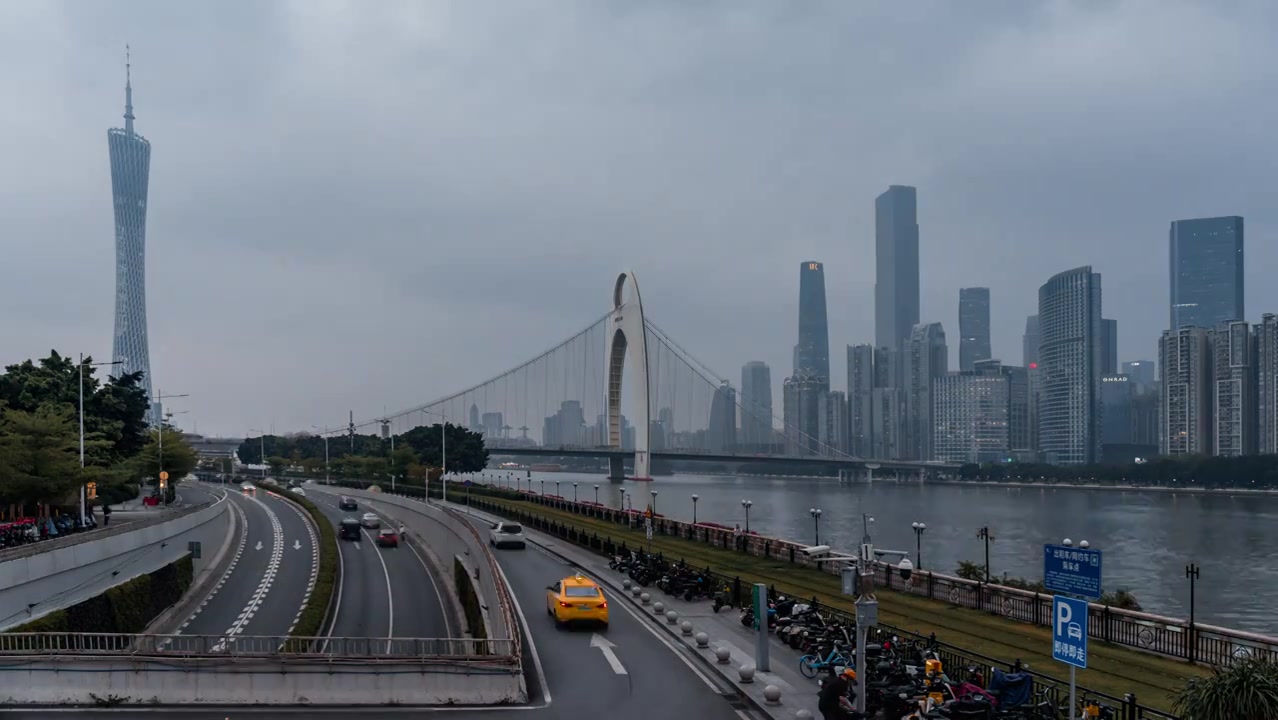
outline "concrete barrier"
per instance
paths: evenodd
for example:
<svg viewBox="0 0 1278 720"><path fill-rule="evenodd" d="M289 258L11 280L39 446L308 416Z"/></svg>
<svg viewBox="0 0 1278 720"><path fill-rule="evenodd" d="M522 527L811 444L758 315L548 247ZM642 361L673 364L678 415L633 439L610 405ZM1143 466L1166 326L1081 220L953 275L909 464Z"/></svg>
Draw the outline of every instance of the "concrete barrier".
<svg viewBox="0 0 1278 720"><path fill-rule="evenodd" d="M6 630L101 594L110 588L159 569L188 554L192 540L201 543L201 557L194 560L194 570L198 575L210 564L231 529L229 501L224 497L216 501L160 516L142 523L133 523L81 536L74 536L57 541L59 545L42 551L39 545L13 549L21 551L0 562L0 630Z"/></svg>
<svg viewBox="0 0 1278 720"><path fill-rule="evenodd" d="M480 535L459 512L415 499L383 492L342 488L333 494L344 494L370 504L374 509L401 523L437 556L447 563L446 567L451 571L453 556L461 556L470 572L484 612L487 616L489 637L496 639L513 639L517 641L520 636L508 592L499 575L496 562L487 544L487 538Z"/></svg>
<svg viewBox="0 0 1278 720"><path fill-rule="evenodd" d="M119 658L72 659L68 658L37 659L9 665L0 674L8 690L0 692L0 701L7 705L215 705L343 705L486 705L525 702L522 673L515 665L498 661L463 661L442 658L434 662L394 661L290 660L287 664L272 660L228 659L175 660Z"/></svg>

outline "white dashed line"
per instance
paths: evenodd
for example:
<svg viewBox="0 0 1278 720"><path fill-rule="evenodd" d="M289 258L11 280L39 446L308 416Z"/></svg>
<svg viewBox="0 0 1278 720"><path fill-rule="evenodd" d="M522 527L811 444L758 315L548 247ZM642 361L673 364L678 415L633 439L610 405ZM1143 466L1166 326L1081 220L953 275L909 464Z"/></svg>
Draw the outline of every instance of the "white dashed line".
<svg viewBox="0 0 1278 720"><path fill-rule="evenodd" d="M254 496L249 496L250 500L258 504L268 514L272 528L272 541L271 554L268 565L258 586L247 605L234 624L226 630L225 635L213 649L213 652L219 652L224 650L228 641L231 637L242 633L244 627L268 595L279 568L284 546L282 525L276 513L265 503Z"/></svg>
<svg viewBox="0 0 1278 720"><path fill-rule="evenodd" d="M224 585L235 569L242 555L247 543L248 533L248 525L246 515L236 502L230 500L228 492L227 501L239 518L241 528L240 537L236 552L227 569L214 587L199 605L174 634L181 634L204 609ZM169 639L165 644L172 643Z"/></svg>
<svg viewBox="0 0 1278 720"><path fill-rule="evenodd" d="M301 519L309 535L312 554L312 566L307 586L297 613L286 634L291 634L299 621L308 603L316 583L319 566L318 561L319 555L318 540L311 521L296 504L285 500L285 505ZM295 539L294 548L300 547L299 542Z"/></svg>

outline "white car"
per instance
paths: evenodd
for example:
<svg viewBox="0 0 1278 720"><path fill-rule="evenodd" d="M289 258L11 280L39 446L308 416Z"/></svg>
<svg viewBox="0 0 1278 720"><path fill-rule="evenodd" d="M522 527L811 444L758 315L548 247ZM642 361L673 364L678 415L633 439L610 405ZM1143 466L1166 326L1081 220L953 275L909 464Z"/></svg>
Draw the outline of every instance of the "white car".
<svg viewBox="0 0 1278 720"><path fill-rule="evenodd" d="M526 540L521 526L517 523L499 522L490 529L490 545L495 548L509 547L521 549L526 548Z"/></svg>
<svg viewBox="0 0 1278 720"><path fill-rule="evenodd" d="M381 523L380 518L375 513L369 512L363 515L361 519L361 524L364 528L373 529L380 529Z"/></svg>
<svg viewBox="0 0 1278 720"><path fill-rule="evenodd" d="M292 489L293 493L301 497L307 497L304 489L300 487L296 487Z"/></svg>
<svg viewBox="0 0 1278 720"><path fill-rule="evenodd" d="M245 483L241 485L242 492L249 492L253 490L255 486L250 483Z"/></svg>

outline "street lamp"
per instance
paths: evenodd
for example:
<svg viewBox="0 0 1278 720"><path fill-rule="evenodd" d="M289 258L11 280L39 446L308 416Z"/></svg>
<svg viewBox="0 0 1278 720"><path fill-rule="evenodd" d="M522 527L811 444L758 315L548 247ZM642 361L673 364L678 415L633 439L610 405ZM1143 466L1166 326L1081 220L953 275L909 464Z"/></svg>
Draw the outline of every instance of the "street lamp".
<svg viewBox="0 0 1278 720"><path fill-rule="evenodd" d="M651 491L652 500L651 505L652 514L654 517L657 515L656 508L656 500L658 493L655 489Z"/></svg>
<svg viewBox="0 0 1278 720"><path fill-rule="evenodd" d="M599 487L601 487L597 484L595 484L594 487L595 500L595 504L598 505L599 503L598 497Z"/></svg>
<svg viewBox="0 0 1278 720"><path fill-rule="evenodd" d="M985 583L990 583L989 543L996 538L988 526L983 526L978 532L978 539L984 540L985 558ZM1068 545L1070 541L1066 540L1065 544Z"/></svg>
<svg viewBox="0 0 1278 720"><path fill-rule="evenodd" d="M84 366L111 366L123 364L123 361L117 361L96 363L90 362L86 363L83 354L80 354L78 371L79 375L79 443L80 465L83 474L85 466L84 403ZM82 477L80 491L80 515L82 527L87 524L86 505L86 498L87 490Z"/></svg>
<svg viewBox="0 0 1278 720"><path fill-rule="evenodd" d="M249 433L261 433L260 438L260 460L262 464L262 476L265 480L266 474L266 469L267 465L265 456L264 441L266 430L250 428Z"/></svg>
<svg viewBox="0 0 1278 720"><path fill-rule="evenodd" d="M313 428L321 431L321 436L323 437L325 446L325 477L326 485L331 485L330 474L329 445L329 439L326 430L317 426L312 425Z"/></svg>
<svg viewBox="0 0 1278 720"><path fill-rule="evenodd" d="M1199 577L1199 567L1192 562L1186 566L1186 576L1190 583L1190 604L1189 637L1188 642L1190 653L1189 658L1191 662L1196 662L1196 656L1195 611L1195 591L1196 581Z"/></svg>
<svg viewBox="0 0 1278 720"><path fill-rule="evenodd" d="M578 496L577 492L578 484L577 482L573 482L574 493L574 497L573 501L575 505L578 501Z"/></svg>
<svg viewBox="0 0 1278 720"><path fill-rule="evenodd" d="M699 495L694 493L691 497L693 505L693 524L696 525L697 523L697 503L699 499Z"/></svg>
<svg viewBox="0 0 1278 720"><path fill-rule="evenodd" d="M562 497L560 490L560 481L555 481L556 494L556 498L558 498Z"/></svg>
<svg viewBox="0 0 1278 720"><path fill-rule="evenodd" d="M158 468L161 475L164 473L162 462L163 454L163 442L164 418L161 416L157 430L158 452ZM155 398L155 402L159 403L164 400L168 399L183 398L189 397L189 394L182 394L166 395L157 390ZM161 478L156 478L161 490L165 490L167 481ZM162 504L167 505L167 492L161 492L161 498ZM173 413L169 412L166 416L171 417Z"/></svg>
<svg viewBox="0 0 1278 720"><path fill-rule="evenodd" d="M447 503L446 454L446 430L447 424L446 415L437 413L423 408L418 411L441 419L441 473L440 477L441 485L441 502ZM427 493L427 500L429 500L429 490Z"/></svg>
<svg viewBox="0 0 1278 720"><path fill-rule="evenodd" d="M911 526L913 531L916 536L916 564L918 569L922 570L921 555L921 537L926 529L926 523L914 522Z"/></svg>
<svg viewBox="0 0 1278 720"><path fill-rule="evenodd" d="M868 528L869 524L875 522L874 518L866 513L862 513L863 517L863 544L871 544L871 537Z"/></svg>
<svg viewBox="0 0 1278 720"><path fill-rule="evenodd" d="M753 505L752 501L746 499L742 499L741 504L745 512L745 532L749 534L749 517L750 509Z"/></svg>
<svg viewBox="0 0 1278 720"><path fill-rule="evenodd" d="M819 521L822 514L822 510L818 508L811 508L809 512L814 521L814 532L815 538L814 545L820 545L819 532Z"/></svg>
<svg viewBox="0 0 1278 720"><path fill-rule="evenodd" d="M540 493L543 497L544 499L545 491L545 480L541 478L540 483L541 489L541 493Z"/></svg>

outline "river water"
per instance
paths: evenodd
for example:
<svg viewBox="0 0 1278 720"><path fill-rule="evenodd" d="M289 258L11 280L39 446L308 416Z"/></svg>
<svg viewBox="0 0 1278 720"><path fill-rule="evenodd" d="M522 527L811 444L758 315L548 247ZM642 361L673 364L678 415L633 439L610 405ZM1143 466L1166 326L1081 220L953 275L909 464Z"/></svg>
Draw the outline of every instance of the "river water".
<svg viewBox="0 0 1278 720"><path fill-rule="evenodd" d="M579 500L593 500L597 483L600 502L618 508L624 487L637 508L655 489L657 512L676 519L692 520L692 494L698 494L697 519L746 526L741 500L750 500L749 528L765 535L811 543L815 540L811 508L821 508L820 542L850 553L861 540L864 512L875 518L868 528L876 547L915 551L914 521L927 524L921 540L922 566L952 575L960 560L984 562L984 544L976 535L987 524L995 538L989 548L991 573L1038 580L1042 577L1042 545L1068 537L1104 551L1104 590L1131 589L1146 611L1177 617L1188 617L1189 583L1185 576L1186 564L1194 561L1202 569L1196 592L1196 618L1201 622L1278 636L1278 620L1273 599L1278 593L1278 496L1176 493L1055 488L1023 488L882 482L840 485L836 479L677 474L645 482L612 483L600 475L560 472L533 472L533 489L539 491L543 480L549 494L559 480L561 495L571 500L575 481Z"/></svg>

